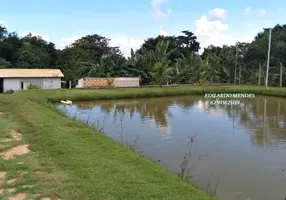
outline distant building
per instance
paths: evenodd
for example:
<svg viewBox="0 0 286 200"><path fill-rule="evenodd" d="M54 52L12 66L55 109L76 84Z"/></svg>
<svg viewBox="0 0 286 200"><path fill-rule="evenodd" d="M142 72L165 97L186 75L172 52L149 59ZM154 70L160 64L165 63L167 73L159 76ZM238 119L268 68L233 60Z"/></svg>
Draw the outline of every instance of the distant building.
<svg viewBox="0 0 286 200"><path fill-rule="evenodd" d="M77 83L76 88L103 88L110 87L114 88L127 87L139 87L140 85L140 81L139 77L116 77L108 78L90 77L86 77L78 80Z"/></svg>
<svg viewBox="0 0 286 200"><path fill-rule="evenodd" d="M39 88L44 89L56 89L61 88L61 80L64 76L60 69L12 69L8 68L10 69L0 69L0 93L6 92L9 90L19 91L22 90L26 90L29 84L37 85Z"/></svg>

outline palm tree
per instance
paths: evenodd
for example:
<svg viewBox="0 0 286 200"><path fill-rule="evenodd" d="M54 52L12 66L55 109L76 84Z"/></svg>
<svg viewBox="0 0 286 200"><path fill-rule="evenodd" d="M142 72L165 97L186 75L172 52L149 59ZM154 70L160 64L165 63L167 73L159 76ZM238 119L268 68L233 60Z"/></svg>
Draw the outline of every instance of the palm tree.
<svg viewBox="0 0 286 200"><path fill-rule="evenodd" d="M168 50L170 42L169 40L163 40L157 43L156 47L155 51L152 50L148 53L150 54L149 56L156 62L154 63L160 62L165 63L169 63L171 62L169 58L176 50L177 49L173 49L169 51Z"/></svg>
<svg viewBox="0 0 286 200"><path fill-rule="evenodd" d="M150 60L155 62L153 66L153 70L149 73L155 82L158 83L162 88L163 83L168 83L168 80L171 78L170 73L172 69L172 68L169 67L169 65L171 61L169 58L171 54L176 50L174 49L168 51L168 46L169 48L170 41L166 40L168 41L161 40L163 41L157 43L155 51L151 50L148 55Z"/></svg>
<svg viewBox="0 0 286 200"><path fill-rule="evenodd" d="M112 77L117 76L130 76L130 74L127 68L127 63L125 58L123 57L114 57L112 58L107 58L103 60L101 60L101 68L104 69L104 70L109 77L112 76Z"/></svg>
<svg viewBox="0 0 286 200"><path fill-rule="evenodd" d="M177 65L176 65L178 73L177 75L180 76L179 79L186 83L196 83L199 81L202 70L202 61L199 55L198 55L194 53L191 53L186 56L185 57L182 53L181 56L181 58L177 59Z"/></svg>
<svg viewBox="0 0 286 200"><path fill-rule="evenodd" d="M202 76L205 76L207 81L208 80L211 83L219 81L219 77L220 78L218 74L219 73L217 68L219 61L217 56L213 56L209 55L203 62L203 67Z"/></svg>
<svg viewBox="0 0 286 200"><path fill-rule="evenodd" d="M139 76L140 80L140 84L141 83L145 80L148 79L148 73L147 75L148 69L148 65L145 63L148 63L145 57L137 52L135 53L133 49L131 49L131 56L127 58L126 65L126 69L131 76Z"/></svg>
<svg viewBox="0 0 286 200"><path fill-rule="evenodd" d="M161 62L157 62L156 64L155 62L154 68L152 72L150 72L151 77L153 78L155 83L159 84L159 85L161 88L163 84L167 82L170 77L170 73L172 69L168 65L168 63L164 62L166 63Z"/></svg>
<svg viewBox="0 0 286 200"><path fill-rule="evenodd" d="M105 76L105 72L104 74L102 67L102 62L101 64L90 62L81 62L82 66L80 67L78 73L79 71L79 78L86 77L84 76L91 77L100 77Z"/></svg>

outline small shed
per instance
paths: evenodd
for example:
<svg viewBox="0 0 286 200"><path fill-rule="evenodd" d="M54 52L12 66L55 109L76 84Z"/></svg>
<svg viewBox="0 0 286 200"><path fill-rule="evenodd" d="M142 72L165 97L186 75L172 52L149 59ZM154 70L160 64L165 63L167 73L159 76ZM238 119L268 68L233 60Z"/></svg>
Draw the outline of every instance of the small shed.
<svg viewBox="0 0 286 200"><path fill-rule="evenodd" d="M140 78L138 77L116 77L114 83L115 87L139 87L140 85Z"/></svg>
<svg viewBox="0 0 286 200"><path fill-rule="evenodd" d="M26 90L29 84L33 84L38 86L39 88L44 89L56 89L61 88L61 80L64 76L60 69L20 69L18 68L14 69L11 68L7 69L0 69L0 93L7 92L5 91L11 90L18 91L22 90Z"/></svg>
<svg viewBox="0 0 286 200"><path fill-rule="evenodd" d="M115 77L109 78L91 77L86 77L79 79L77 82L76 88L98 88L103 87L101 88L110 87L120 88L123 87L139 87L140 85L140 78L138 77Z"/></svg>

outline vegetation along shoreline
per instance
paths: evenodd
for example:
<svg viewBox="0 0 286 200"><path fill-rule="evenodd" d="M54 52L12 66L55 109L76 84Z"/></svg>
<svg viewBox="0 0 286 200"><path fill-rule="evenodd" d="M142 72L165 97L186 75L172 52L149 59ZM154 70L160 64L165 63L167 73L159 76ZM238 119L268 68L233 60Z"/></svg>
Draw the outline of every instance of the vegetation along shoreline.
<svg viewBox="0 0 286 200"><path fill-rule="evenodd" d="M30 173L29 180L38 186L33 190L26 190L27 194L40 193L45 196L56 197L63 199L168 199L190 199L199 200L212 199L208 195L189 185L161 167L129 150L106 136L76 121L63 116L52 103L58 102L62 99L69 99L73 101L97 100L127 98L158 97L182 95L204 95L204 93L253 93L257 95L267 95L281 97L286 97L286 90L279 88L269 88L250 86L222 86L214 87L192 86L181 86L183 87L148 88L93 90L32 90L9 94L0 95L1 124L4 128L0 137L8 136L9 129L14 129L23 135L23 141L29 145L29 150L34 153L29 153L24 157L25 169ZM14 172L23 168L23 166L8 164L1 158L1 171L5 171L13 177ZM48 178L42 174L50 174L52 178ZM8 147L1 147L3 151L10 149Z"/></svg>

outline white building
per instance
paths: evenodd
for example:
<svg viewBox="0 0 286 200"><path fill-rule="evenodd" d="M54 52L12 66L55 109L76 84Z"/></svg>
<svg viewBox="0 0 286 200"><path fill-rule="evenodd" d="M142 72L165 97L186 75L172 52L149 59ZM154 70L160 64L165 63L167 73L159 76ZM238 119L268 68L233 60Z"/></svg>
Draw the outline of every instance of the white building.
<svg viewBox="0 0 286 200"><path fill-rule="evenodd" d="M60 69L0 69L0 93L6 92L9 90L18 91L22 90L26 90L29 84L31 84L36 85L42 89L56 89L61 88L61 80L64 76Z"/></svg>
<svg viewBox="0 0 286 200"><path fill-rule="evenodd" d="M140 85L140 78L138 77L115 77L109 78L91 77L86 77L79 79L77 82L76 88L85 88L110 87L120 88L123 87L139 87Z"/></svg>

